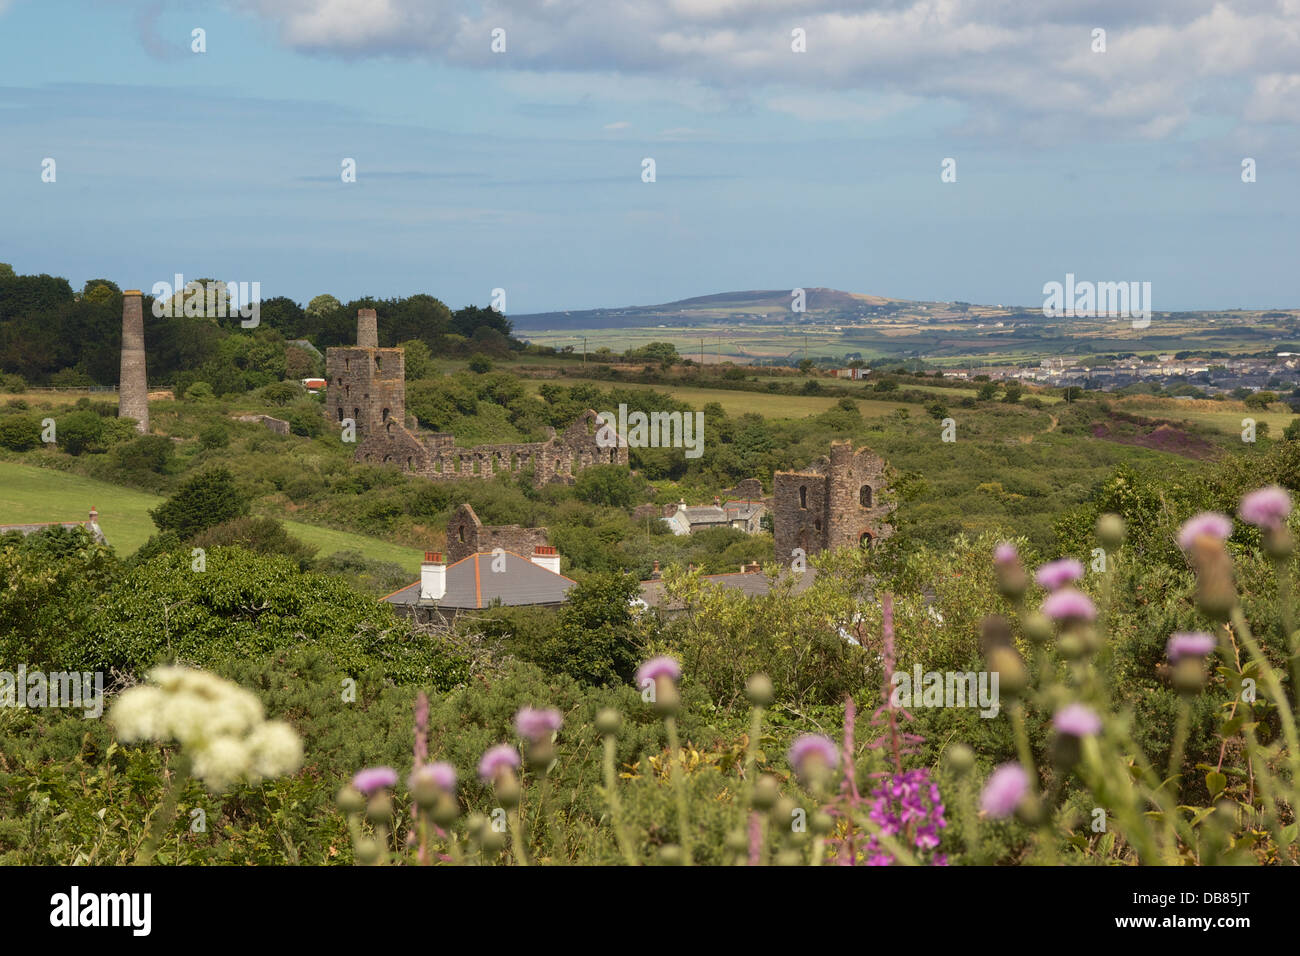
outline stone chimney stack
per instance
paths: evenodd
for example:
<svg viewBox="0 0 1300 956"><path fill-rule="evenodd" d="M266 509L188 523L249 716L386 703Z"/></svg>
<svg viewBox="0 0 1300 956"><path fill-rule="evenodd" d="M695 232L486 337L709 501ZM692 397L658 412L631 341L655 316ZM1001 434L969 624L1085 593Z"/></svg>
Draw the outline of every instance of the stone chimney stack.
<svg viewBox="0 0 1300 956"><path fill-rule="evenodd" d="M531 559L533 563L555 574L560 574L560 557L556 547L537 545Z"/></svg>
<svg viewBox="0 0 1300 956"><path fill-rule="evenodd" d="M446 567L441 552L425 552L424 560L421 566L420 601L437 601L442 599L446 592Z"/></svg>
<svg viewBox="0 0 1300 956"><path fill-rule="evenodd" d="M377 317L375 309L359 309L357 317L357 346L364 348L378 348L377 327Z"/></svg>
<svg viewBox="0 0 1300 956"><path fill-rule="evenodd" d="M142 303L142 293L136 289L123 292L123 311L119 390L119 406L118 417L126 417L136 420L138 431L143 434L148 432L149 418Z"/></svg>

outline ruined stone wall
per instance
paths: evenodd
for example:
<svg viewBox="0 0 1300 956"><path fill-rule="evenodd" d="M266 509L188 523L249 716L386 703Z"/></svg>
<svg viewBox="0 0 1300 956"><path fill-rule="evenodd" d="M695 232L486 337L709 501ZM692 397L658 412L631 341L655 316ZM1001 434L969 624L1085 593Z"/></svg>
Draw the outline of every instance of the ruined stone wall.
<svg viewBox="0 0 1300 956"><path fill-rule="evenodd" d="M887 485L887 463L867 447L854 452L850 441L832 442L830 457L819 458L808 469L798 472L777 472L774 477L773 516L775 559L788 566L797 547L810 556L823 550L849 546L868 545L892 532L887 522L891 507L883 502Z"/></svg>
<svg viewBox="0 0 1300 956"><path fill-rule="evenodd" d="M827 483L825 475L817 471L815 464L812 470L801 472L777 472L774 476L773 517L775 559L782 563L789 565L796 549L801 549L806 557L826 548L827 506Z"/></svg>
<svg viewBox="0 0 1300 956"><path fill-rule="evenodd" d="M725 490L721 494L722 500L756 501L764 501L764 495L762 483L758 478L748 478L740 481L734 488Z"/></svg>
<svg viewBox="0 0 1300 956"><path fill-rule="evenodd" d="M534 485L556 482L572 483L584 468L610 463L628 465L628 450L625 444L604 448L596 438L595 411L587 410L562 434L554 434L544 442L479 445L471 448L455 448L452 436L445 433L419 434L391 421L384 423L359 444L355 457L360 462L395 465L435 480L487 479L504 472L513 474L532 468Z"/></svg>
<svg viewBox="0 0 1300 956"><path fill-rule="evenodd" d="M404 425L406 418L404 394L404 350L351 347L327 349L326 366L327 389L326 400L327 419L337 427L348 417L356 421L358 440L371 435L391 421Z"/></svg>
<svg viewBox="0 0 1300 956"><path fill-rule="evenodd" d="M462 504L453 514L447 525L447 554L449 563L454 563L476 553L491 553L498 547L515 553L525 558L531 558L535 547L549 545L547 528L525 528L519 525L483 526L470 505Z"/></svg>
<svg viewBox="0 0 1300 956"><path fill-rule="evenodd" d="M148 432L149 418L142 298L141 291L127 290L123 295L122 341L120 359L119 402L118 416L137 420L137 430L143 434Z"/></svg>

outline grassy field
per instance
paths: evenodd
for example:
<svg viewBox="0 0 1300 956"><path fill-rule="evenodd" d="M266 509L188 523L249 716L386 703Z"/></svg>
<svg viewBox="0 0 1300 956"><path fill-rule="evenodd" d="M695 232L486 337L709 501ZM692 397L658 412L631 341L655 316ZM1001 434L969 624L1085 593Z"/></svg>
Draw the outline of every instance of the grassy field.
<svg viewBox="0 0 1300 956"><path fill-rule="evenodd" d="M162 502L160 497L67 473L9 462L0 462L0 524L66 521L84 521L92 505L100 512L99 522L105 535L120 555L126 556L137 550L156 530L147 512ZM283 521L287 531L305 542L318 548L320 556L346 550L359 551L368 558L396 563L414 574L418 572L422 554L419 550L392 544L379 539L291 521Z"/></svg>
<svg viewBox="0 0 1300 956"><path fill-rule="evenodd" d="M664 392L699 409L709 402L718 402L729 415L756 413L768 418L804 418L819 414L836 405L840 397L812 396L796 396L690 386L664 385L658 386L617 383L620 388L644 389ZM864 418L882 417L893 413L896 409L910 407L903 403L870 399L856 400ZM546 381L570 386L589 381L581 379L559 377ZM532 392L536 392L544 382L537 380L529 380L524 383ZM596 382L601 387L608 387L612 383Z"/></svg>
<svg viewBox="0 0 1300 956"><path fill-rule="evenodd" d="M1214 428L1226 434L1241 434L1244 418L1252 418L1258 423L1268 423L1271 437L1279 437L1281 432L1296 416L1281 403L1273 403L1267 412L1251 409L1242 402L1157 398L1132 396L1111 399L1113 407L1124 412L1175 422L1189 422Z"/></svg>

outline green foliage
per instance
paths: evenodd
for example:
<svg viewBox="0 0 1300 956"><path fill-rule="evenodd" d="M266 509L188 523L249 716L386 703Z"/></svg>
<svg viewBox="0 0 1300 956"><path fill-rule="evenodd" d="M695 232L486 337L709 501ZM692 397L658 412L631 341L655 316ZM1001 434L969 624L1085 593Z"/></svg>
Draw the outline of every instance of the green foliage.
<svg viewBox="0 0 1300 956"><path fill-rule="evenodd" d="M184 482L172 496L149 514L161 531L172 531L184 541L207 529L234 518L248 514L250 507L248 500L240 491L229 471L222 467L195 475Z"/></svg>
<svg viewBox="0 0 1300 956"><path fill-rule="evenodd" d="M19 414L8 414L0 416L0 446L13 451L26 451L41 444L41 426L40 419L34 416Z"/></svg>
<svg viewBox="0 0 1300 956"><path fill-rule="evenodd" d="M159 662L179 661L202 667L217 667L232 660L281 653L295 647L315 646L328 650L344 673L354 676L381 665L391 679L402 683L436 682L445 687L464 678L463 665L430 634L416 633L388 607L351 590L342 580L299 570L296 562L278 555L257 555L240 548L215 547L207 552L203 571L194 570L194 560L188 552L163 554L129 571L94 610L89 629L97 638L83 646L65 645L62 658L72 669L111 669L137 673Z"/></svg>
<svg viewBox="0 0 1300 956"><path fill-rule="evenodd" d="M190 543L193 547L207 549L236 546L258 554L277 554L292 559L303 571L310 565L316 549L291 536L279 521L271 518L246 516L233 519L211 527L192 538Z"/></svg>

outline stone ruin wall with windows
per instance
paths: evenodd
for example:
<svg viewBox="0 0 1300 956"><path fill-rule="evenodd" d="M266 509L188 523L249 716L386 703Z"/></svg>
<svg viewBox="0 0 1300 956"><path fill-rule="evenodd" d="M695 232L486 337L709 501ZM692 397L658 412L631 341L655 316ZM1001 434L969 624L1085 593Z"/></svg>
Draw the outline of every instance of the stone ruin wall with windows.
<svg viewBox="0 0 1300 956"><path fill-rule="evenodd" d="M347 418L355 421L358 444L354 461L390 465L435 480L490 478L502 472L517 473L531 468L535 485L557 482L572 483L579 471L598 464L628 464L628 449L622 441L614 447L603 447L597 439L596 413L588 409L560 434L551 429L548 439L542 442L481 445L470 448L456 448L451 433L420 433L414 420L407 421L404 397L404 351L399 348L378 348L374 310L358 311L358 346L329 348L326 355L327 381L326 414L333 425L340 427Z"/></svg>
<svg viewBox="0 0 1300 956"><path fill-rule="evenodd" d="M453 564L473 554L480 553L492 553L497 547L530 559L535 548L541 546L550 546L547 528L527 528L517 525L484 526L470 505L464 502L457 509L448 522L446 534L446 552L448 564Z"/></svg>
<svg viewBox="0 0 1300 956"><path fill-rule="evenodd" d="M854 451L850 441L832 441L830 457L821 457L804 471L775 473L772 511L776 561L789 565L796 548L810 556L823 550L851 546L867 546L893 532L887 521L893 506L882 501L887 484L887 463L867 447Z"/></svg>

